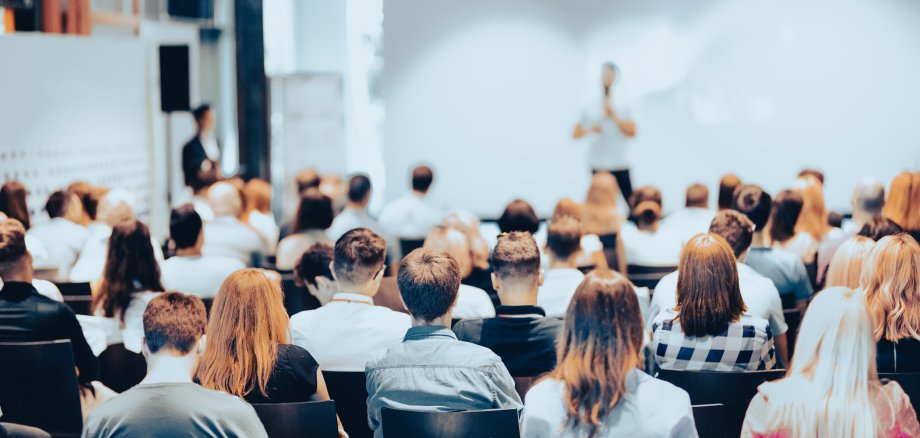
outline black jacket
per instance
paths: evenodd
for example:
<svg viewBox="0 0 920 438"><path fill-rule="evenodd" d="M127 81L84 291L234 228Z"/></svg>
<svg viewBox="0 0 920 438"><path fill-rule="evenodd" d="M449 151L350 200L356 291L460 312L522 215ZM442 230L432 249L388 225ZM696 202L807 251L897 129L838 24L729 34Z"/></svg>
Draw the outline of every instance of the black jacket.
<svg viewBox="0 0 920 438"><path fill-rule="evenodd" d="M186 185L191 185L198 177L198 173L201 168L202 162L209 159L198 134L197 134L183 146L182 153L182 167L184 175L184 180Z"/></svg>

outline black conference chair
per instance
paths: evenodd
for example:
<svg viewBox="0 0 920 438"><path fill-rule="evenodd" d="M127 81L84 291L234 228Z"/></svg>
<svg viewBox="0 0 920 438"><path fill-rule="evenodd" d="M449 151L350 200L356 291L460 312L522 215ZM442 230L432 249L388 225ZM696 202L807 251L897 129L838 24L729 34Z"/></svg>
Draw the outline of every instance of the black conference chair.
<svg viewBox="0 0 920 438"><path fill-rule="evenodd" d="M367 400L366 377L364 372L333 372L324 370L323 374L330 397L335 403L336 410L344 428L351 438L372 438L373 434L368 425L367 418Z"/></svg>
<svg viewBox="0 0 920 438"><path fill-rule="evenodd" d="M660 370L656 377L673 384L687 391L692 405L712 404L722 404L724 409L726 433L730 436L739 436L743 421L748 405L755 395L760 384L781 378L785 374L785 370L778 370L742 372L682 371L666 370Z"/></svg>
<svg viewBox="0 0 920 438"><path fill-rule="evenodd" d="M656 287L659 281L665 276L677 270L677 266L668 266L664 267L652 266L628 265L627 270L627 278L637 287L646 287L652 290Z"/></svg>
<svg viewBox="0 0 920 438"><path fill-rule="evenodd" d="M87 315L91 315L92 295L92 289L90 283L55 283L63 296L64 302L76 314Z"/></svg>
<svg viewBox="0 0 920 438"><path fill-rule="evenodd" d="M920 403L920 372L916 373L879 373L878 375L880 379L886 379L896 381L902 388L909 397L912 405L916 410Z"/></svg>
<svg viewBox="0 0 920 438"><path fill-rule="evenodd" d="M424 243L424 239L399 239L399 242L402 256L404 257L414 250L422 247Z"/></svg>
<svg viewBox="0 0 920 438"><path fill-rule="evenodd" d="M338 438L335 403L333 401L255 404L252 405L266 430L268 436L274 438Z"/></svg>
<svg viewBox="0 0 920 438"><path fill-rule="evenodd" d="M3 421L36 427L46 431L54 436L80 436L83 425L79 393L72 348L69 339L37 342L0 342L0 404L3 410Z"/></svg>
<svg viewBox="0 0 920 438"><path fill-rule="evenodd" d="M498 409L474 411L444 412L426 412L410 411L382 408L382 425L384 437L417 438L520 438L517 409Z"/></svg>
<svg viewBox="0 0 920 438"><path fill-rule="evenodd" d="M81 296L92 295L92 291L91 284L87 282L77 283L72 283L63 282L54 284L58 287L63 296Z"/></svg>
<svg viewBox="0 0 920 438"><path fill-rule="evenodd" d="M708 404L706 405L696 405L692 407L695 425L700 438L726 438L724 411L724 406L721 404Z"/></svg>
<svg viewBox="0 0 920 438"><path fill-rule="evenodd" d="M306 287L298 285L293 274L283 274L281 286L284 293L284 306L290 316L305 310L311 310L319 308L320 304L317 298L310 294Z"/></svg>
<svg viewBox="0 0 920 438"><path fill-rule="evenodd" d="M108 387L117 392L123 392L133 387L142 381L146 375L147 369L146 361L142 354L132 352L127 350L122 343L118 343L109 346L102 352L98 358L100 366L100 376L99 380Z"/></svg>

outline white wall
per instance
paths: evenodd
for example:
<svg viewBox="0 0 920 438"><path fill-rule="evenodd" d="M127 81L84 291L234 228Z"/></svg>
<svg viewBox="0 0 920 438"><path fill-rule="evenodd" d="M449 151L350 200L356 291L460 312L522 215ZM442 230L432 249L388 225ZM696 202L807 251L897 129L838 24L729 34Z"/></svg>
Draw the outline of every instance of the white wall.
<svg viewBox="0 0 920 438"><path fill-rule="evenodd" d="M915 120L920 111L920 2L831 1L754 3L716 0L688 2L469 0L461 2L387 0L384 9L384 94L386 110L384 157L390 199L406 191L407 170L417 161L431 162L439 173L433 194L436 201L494 217L512 197L524 196L546 214L561 195L582 198L587 180L586 145L568 137L597 81L601 61L613 60L622 67L622 89L631 96L631 114L640 129L630 151L634 185L657 184L664 190L666 209L681 205L685 186L698 180L714 187L722 173L731 171L774 192L788 185L801 167L816 166L826 171L829 206L846 211L852 185L865 174L887 180L900 169L920 166L920 125Z"/></svg>

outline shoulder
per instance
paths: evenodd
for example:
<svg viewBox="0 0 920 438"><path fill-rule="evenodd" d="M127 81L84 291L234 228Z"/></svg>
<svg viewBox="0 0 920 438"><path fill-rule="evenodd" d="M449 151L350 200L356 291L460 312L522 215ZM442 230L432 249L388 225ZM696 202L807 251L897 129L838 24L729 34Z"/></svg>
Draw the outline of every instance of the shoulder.
<svg viewBox="0 0 920 438"><path fill-rule="evenodd" d="M658 315L653 318L653 326L657 332L657 330L671 330L675 326L679 326L678 313L671 309L663 309Z"/></svg>
<svg viewBox="0 0 920 438"><path fill-rule="evenodd" d="M740 320L736 324L741 325L744 330L745 337L755 337L760 336L768 338L772 337L772 333L769 321L761 317L748 314L743 314Z"/></svg>
<svg viewBox="0 0 920 438"><path fill-rule="evenodd" d="M525 396L525 404L529 407L536 403L540 404L550 402L560 403L563 397L564 385L562 381L549 377L541 380L532 386L527 392Z"/></svg>
<svg viewBox="0 0 920 438"><path fill-rule="evenodd" d="M666 410L683 408L688 409L691 404L689 394L684 390L668 382L654 378L641 371L635 370L638 376L638 383L636 391L638 397L653 397L657 403L661 403Z"/></svg>
<svg viewBox="0 0 920 438"><path fill-rule="evenodd" d="M457 346L458 351L462 350L469 365L475 367L487 367L497 365L504 367L503 363L498 355L488 348L470 342L458 341Z"/></svg>

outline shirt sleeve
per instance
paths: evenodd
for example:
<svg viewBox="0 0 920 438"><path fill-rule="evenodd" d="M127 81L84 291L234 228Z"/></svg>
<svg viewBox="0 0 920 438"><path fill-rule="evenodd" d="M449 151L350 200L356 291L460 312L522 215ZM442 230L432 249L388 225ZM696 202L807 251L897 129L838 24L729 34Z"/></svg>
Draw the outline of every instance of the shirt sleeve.
<svg viewBox="0 0 920 438"><path fill-rule="evenodd" d="M493 363L492 379L495 386L495 408L506 409L514 408L518 411L519 419L523 410L523 404L518 393L517 393L513 379L507 369L502 363L500 359L496 357Z"/></svg>
<svg viewBox="0 0 920 438"><path fill-rule="evenodd" d="M79 322L73 312L65 305L59 305L59 319L61 322L61 327L62 337L70 340L73 351L75 364L79 372L78 381L82 383L87 383L97 379L99 372L99 367L97 359L85 338Z"/></svg>

